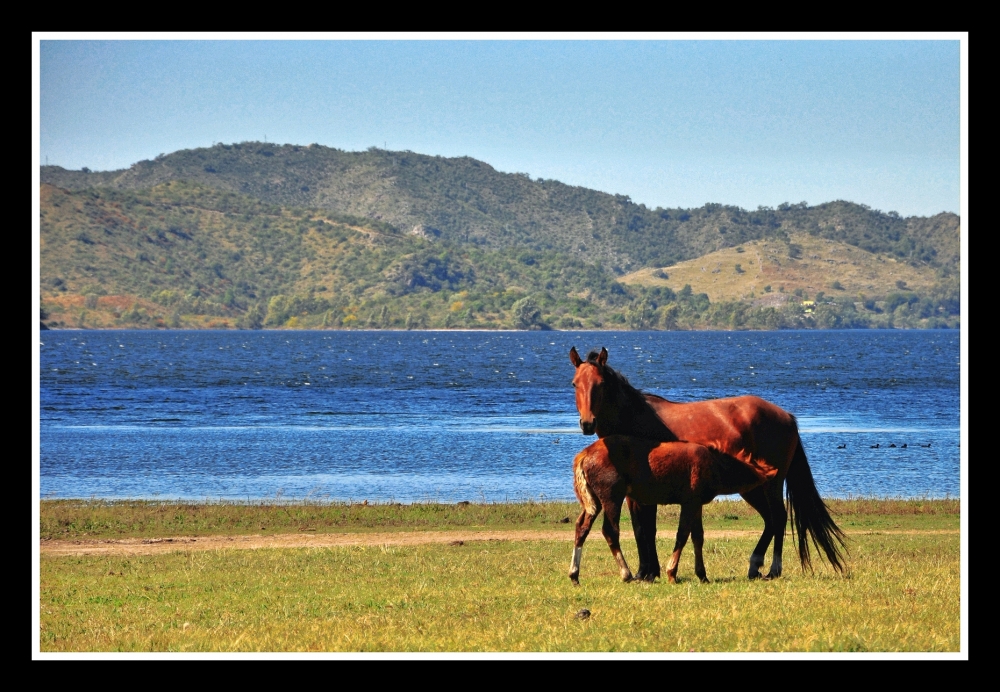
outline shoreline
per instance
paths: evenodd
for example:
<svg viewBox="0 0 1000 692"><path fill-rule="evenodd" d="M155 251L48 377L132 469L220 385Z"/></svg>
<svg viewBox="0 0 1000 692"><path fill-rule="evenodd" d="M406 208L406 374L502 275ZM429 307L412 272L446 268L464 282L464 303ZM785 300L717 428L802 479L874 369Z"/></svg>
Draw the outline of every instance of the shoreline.
<svg viewBox="0 0 1000 692"><path fill-rule="evenodd" d="M248 499L244 498L146 497L137 496L127 497L71 497L50 496L37 498L40 503L71 503L107 506L134 504L157 506L209 507L214 506L255 507L336 507L340 508L363 507L503 507L577 505L576 500L571 498L535 499L492 501L451 501L429 500L401 501L394 498L384 499L361 498L329 499L296 498L278 499L266 497ZM821 498L827 503L904 503L959 502L962 498L946 494L939 496L926 495L916 496L869 496L853 495L841 496L832 495ZM715 497L704 506L708 507L716 504L739 503L744 500L738 494Z"/></svg>
<svg viewBox="0 0 1000 692"><path fill-rule="evenodd" d="M693 333L714 332L727 333L742 332L749 333L772 332L879 332L894 331L945 332L949 331L960 332L962 328L912 327L815 328L803 329L697 329L651 330L607 329L602 328L584 329L561 329L553 328L540 330L453 328L405 329L388 328L382 329L338 329L264 328L255 330L232 328L138 328L116 327L47 327L39 330L39 334L45 331L62 332L236 332L252 333L257 332L277 332L284 333L295 332L376 333L380 332L403 333L411 332L416 333L437 332L448 333L458 332L521 333L587 333L591 332L610 333Z"/></svg>

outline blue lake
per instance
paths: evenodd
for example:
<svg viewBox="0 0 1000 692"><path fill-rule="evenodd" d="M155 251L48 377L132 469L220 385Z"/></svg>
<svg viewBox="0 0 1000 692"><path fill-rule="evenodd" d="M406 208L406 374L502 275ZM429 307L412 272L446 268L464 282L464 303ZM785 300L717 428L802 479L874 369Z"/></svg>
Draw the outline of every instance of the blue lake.
<svg viewBox="0 0 1000 692"><path fill-rule="evenodd" d="M609 363L639 387L678 402L743 394L760 395L796 415L817 486L824 496L958 497L959 493L959 331L847 331L705 332L50 331L41 333L40 406L40 484L42 497L260 500L265 498L388 501L572 499L572 456L595 438L580 434L572 391L569 349L609 348Z"/></svg>

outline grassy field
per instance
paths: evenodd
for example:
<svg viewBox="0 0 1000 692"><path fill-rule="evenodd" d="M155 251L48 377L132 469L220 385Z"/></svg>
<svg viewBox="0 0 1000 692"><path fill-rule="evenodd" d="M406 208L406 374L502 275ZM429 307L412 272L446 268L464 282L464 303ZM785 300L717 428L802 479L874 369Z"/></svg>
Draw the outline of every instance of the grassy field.
<svg viewBox="0 0 1000 692"><path fill-rule="evenodd" d="M584 551L580 587L573 587L566 575L570 556L570 526L559 521L577 509L566 504L455 505L181 505L173 503L42 502L42 534L54 538L123 537L260 530L257 520L268 520L269 530L294 531L303 518L330 531L434 529L566 527L566 540L492 541L404 546L192 551L181 550L155 555L41 557L41 651L957 651L959 647L959 503L955 501L856 501L831 501L838 523L849 532L849 571L844 577L819 564L814 574L799 570L796 558L786 553L784 577L770 582L747 582L746 559L757 537L750 535L707 539L705 560L711 584L701 584L694 578L690 545L681 560L679 584L621 583L612 557L598 531L592 534ZM759 526L740 502L709 504L707 528L755 529ZM661 507L659 551L664 562L671 547L677 514ZM631 564L636 565L634 542L622 545ZM592 614L585 620L576 615L585 608Z"/></svg>

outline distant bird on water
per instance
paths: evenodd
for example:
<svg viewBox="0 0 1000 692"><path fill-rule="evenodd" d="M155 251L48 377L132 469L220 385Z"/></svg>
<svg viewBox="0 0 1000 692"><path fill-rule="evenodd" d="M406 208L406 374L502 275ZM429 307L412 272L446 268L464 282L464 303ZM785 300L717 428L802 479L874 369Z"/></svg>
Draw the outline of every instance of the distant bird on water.
<svg viewBox="0 0 1000 692"><path fill-rule="evenodd" d="M893 443L892 443L888 446L891 448L896 448L896 445Z"/></svg>
<svg viewBox="0 0 1000 692"><path fill-rule="evenodd" d="M846 447L846 443L845 443L837 446L837 449L845 449Z"/></svg>
<svg viewBox="0 0 1000 692"><path fill-rule="evenodd" d="M899 447L903 449L907 448L907 443L903 443L903 444Z"/></svg>
<svg viewBox="0 0 1000 692"><path fill-rule="evenodd" d="M925 445L924 444L920 444L920 447L925 448L929 448L931 447L931 443L929 443Z"/></svg>
<svg viewBox="0 0 1000 692"><path fill-rule="evenodd" d="M874 449L878 449L880 445L879 444L879 443L874 444L876 445L871 445L870 448Z"/></svg>

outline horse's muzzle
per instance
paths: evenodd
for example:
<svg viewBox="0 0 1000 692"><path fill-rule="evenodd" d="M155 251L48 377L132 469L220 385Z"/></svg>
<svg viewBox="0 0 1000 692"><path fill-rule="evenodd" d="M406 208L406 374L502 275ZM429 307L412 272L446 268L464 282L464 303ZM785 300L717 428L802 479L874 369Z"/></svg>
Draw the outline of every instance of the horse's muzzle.
<svg viewBox="0 0 1000 692"><path fill-rule="evenodd" d="M593 422L588 423L581 420L580 425L582 431L584 435L589 435L594 434L595 428L595 423Z"/></svg>

